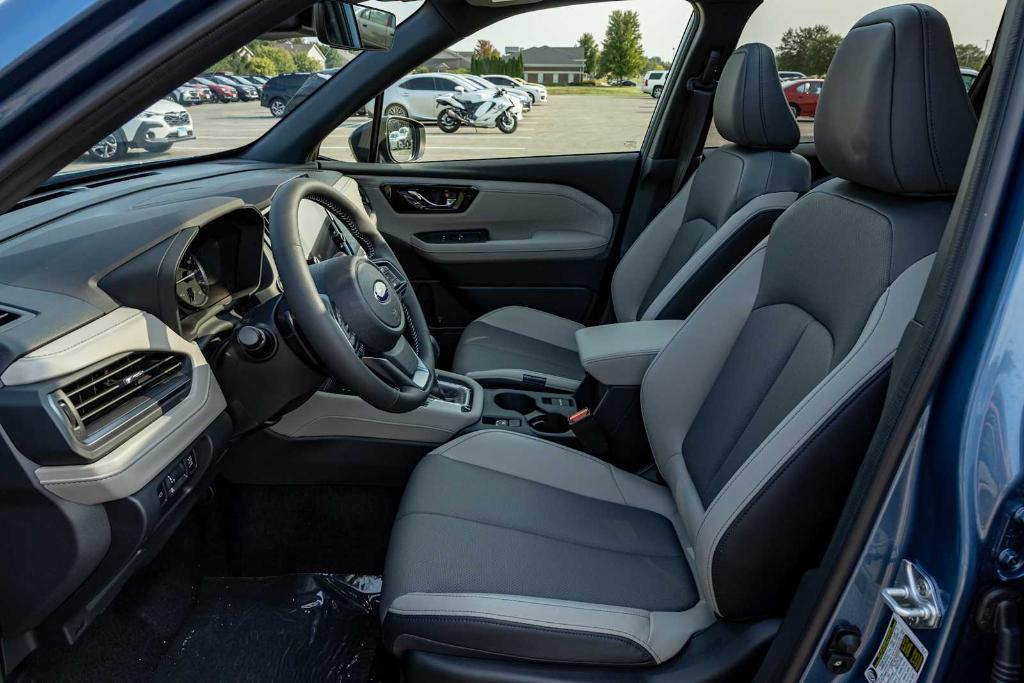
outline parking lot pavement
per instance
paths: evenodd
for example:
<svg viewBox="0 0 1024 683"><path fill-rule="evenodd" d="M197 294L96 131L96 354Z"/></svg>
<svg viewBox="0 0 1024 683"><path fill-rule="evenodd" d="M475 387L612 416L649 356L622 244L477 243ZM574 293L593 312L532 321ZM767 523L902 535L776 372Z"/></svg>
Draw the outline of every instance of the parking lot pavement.
<svg viewBox="0 0 1024 683"><path fill-rule="evenodd" d="M653 98L571 95L556 95L546 104L536 106L523 118L516 132L507 135L495 129L478 129L464 128L452 134L444 134L434 126L428 125L425 161L501 158L628 151L639 149L657 103ZM121 163L141 162L172 157L198 156L231 150L253 141L278 121L255 102L225 104L208 104L188 108L193 120L196 139L176 144L166 153L155 154L133 149ZM322 156L352 161L348 138L354 129L370 119L353 116L328 136L321 148ZM69 166L67 170L102 167L104 162L95 162L82 158ZM800 120L803 135L811 135L814 121ZM708 145L722 144L713 126L708 139Z"/></svg>

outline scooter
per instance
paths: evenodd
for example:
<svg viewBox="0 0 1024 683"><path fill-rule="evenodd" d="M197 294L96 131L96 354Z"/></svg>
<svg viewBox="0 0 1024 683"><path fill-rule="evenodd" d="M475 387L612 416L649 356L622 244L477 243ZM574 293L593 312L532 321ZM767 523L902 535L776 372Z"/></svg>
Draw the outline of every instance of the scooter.
<svg viewBox="0 0 1024 683"><path fill-rule="evenodd" d="M469 94L463 89L457 89L455 95L447 94L436 97L436 103L440 110L437 120L438 127L445 133L454 133L463 125L480 128L497 128L502 132L508 134L514 133L518 126L518 118L514 112L515 104L512 99L504 90L500 90L492 97Z"/></svg>

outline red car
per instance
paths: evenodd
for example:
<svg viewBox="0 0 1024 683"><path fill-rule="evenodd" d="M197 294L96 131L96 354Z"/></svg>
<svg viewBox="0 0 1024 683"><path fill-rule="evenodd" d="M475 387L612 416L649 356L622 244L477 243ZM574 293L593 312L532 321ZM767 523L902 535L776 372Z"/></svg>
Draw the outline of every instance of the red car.
<svg viewBox="0 0 1024 683"><path fill-rule="evenodd" d="M797 79L782 83L784 93L794 116L798 118L802 116L814 118L824 79Z"/></svg>
<svg viewBox="0 0 1024 683"><path fill-rule="evenodd" d="M209 88L214 94L219 102L223 103L237 101L239 98L238 91L234 87L219 83L204 77L196 77L193 80Z"/></svg>

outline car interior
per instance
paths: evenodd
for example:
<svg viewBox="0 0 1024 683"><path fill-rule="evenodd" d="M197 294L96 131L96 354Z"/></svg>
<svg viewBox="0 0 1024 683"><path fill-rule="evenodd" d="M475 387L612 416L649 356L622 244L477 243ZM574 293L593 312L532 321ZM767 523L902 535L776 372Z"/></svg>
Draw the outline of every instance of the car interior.
<svg viewBox="0 0 1024 683"><path fill-rule="evenodd" d="M0 453L0 656L10 680L693 681L753 680L794 607L794 596L808 574L819 569L891 391L890 379L939 289L936 273L950 250L948 230L992 76L991 62L965 90L946 17L926 4L901 4L870 11L847 31L830 65L808 141L782 92L773 48L739 39L759 0L698 0L639 151L484 160L390 163L375 149L370 161L336 161L318 148L327 133L431 55L501 19L571 2L429 0L397 26L391 50L362 52L251 144L237 151L44 184L43 156L25 168L25 197L0 214ZM159 93L309 3L259 9L238 32L198 39L176 74L157 73L148 87ZM66 144L86 146L91 130L67 130ZM711 126L726 142L704 147Z"/></svg>

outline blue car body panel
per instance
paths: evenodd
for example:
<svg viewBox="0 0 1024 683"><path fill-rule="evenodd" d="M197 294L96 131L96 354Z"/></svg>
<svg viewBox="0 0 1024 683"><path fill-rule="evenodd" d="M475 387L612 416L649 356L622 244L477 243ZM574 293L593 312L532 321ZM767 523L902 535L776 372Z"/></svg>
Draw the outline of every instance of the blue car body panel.
<svg viewBox="0 0 1024 683"><path fill-rule="evenodd" d="M1024 571L1003 575L996 560L1015 511L1024 501L1020 478L1024 462L1021 445L1024 404L1024 245L1021 228L1024 223L1024 181L1017 183L976 292L972 309L929 409L924 413L870 540L829 626L819 644L822 652L836 627L852 625L862 630L862 643L852 670L838 676L826 667L824 657L816 657L805 671L803 681L863 681L893 612L881 599L881 588L893 585L900 562L907 558L928 573L939 587L944 614L938 628L913 630L929 652L919 680L960 680L959 673L986 671L992 655L976 640L965 646L979 595L990 586L1001 585L1004 578L1015 579Z"/></svg>

